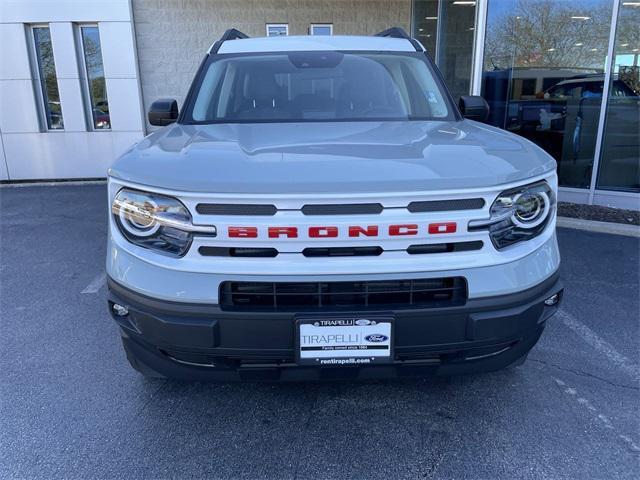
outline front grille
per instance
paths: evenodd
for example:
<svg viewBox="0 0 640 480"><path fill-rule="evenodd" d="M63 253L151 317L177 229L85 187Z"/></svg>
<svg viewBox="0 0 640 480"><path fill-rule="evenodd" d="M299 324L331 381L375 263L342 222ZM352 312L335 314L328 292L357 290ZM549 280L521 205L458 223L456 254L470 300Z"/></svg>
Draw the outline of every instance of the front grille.
<svg viewBox="0 0 640 480"><path fill-rule="evenodd" d="M373 281L333 282L249 282L226 281L220 285L220 305L224 310L303 311L353 309L375 309L438 308L464 305L467 298L467 289L466 280L462 277L445 278Z"/></svg>
<svg viewBox="0 0 640 480"><path fill-rule="evenodd" d="M253 216L275 216L279 209L274 204L234 204L212 203L200 203L196 205L196 210L199 214L208 215ZM339 215L377 215L382 213L385 208L381 203L348 203L346 204L306 204L300 210L304 216ZM415 201L408 204L405 208L412 213L437 212L468 210L476 210L484 207L485 201L481 198L470 198L468 199L434 200L430 201ZM386 207L390 208L402 208L400 207Z"/></svg>
<svg viewBox="0 0 640 480"><path fill-rule="evenodd" d="M385 250L379 246L356 246L352 247L309 247L302 250L302 255L309 258L326 257L333 257L380 256ZM202 256L225 257L242 257L246 258L257 257L274 257L278 256L280 252L275 248L255 247L224 247L202 246L197 250ZM483 241L470 241L466 242L437 243L433 244L411 245L405 251L410 255L441 253L446 253L478 250L483 247Z"/></svg>

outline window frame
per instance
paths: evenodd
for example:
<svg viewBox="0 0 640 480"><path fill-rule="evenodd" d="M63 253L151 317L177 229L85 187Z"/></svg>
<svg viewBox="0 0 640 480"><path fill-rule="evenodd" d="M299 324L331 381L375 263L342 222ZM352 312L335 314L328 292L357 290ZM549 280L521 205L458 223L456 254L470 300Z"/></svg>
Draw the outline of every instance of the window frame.
<svg viewBox="0 0 640 480"><path fill-rule="evenodd" d="M102 55L102 38L98 22L89 22L85 23L74 23L74 37L80 76L81 89L83 98L86 130L93 132L109 132L113 131L113 126L109 121L109 128L96 128L94 124L93 107L89 83L89 76L82 33L82 28L87 27L93 27L97 28L100 41L100 54L103 64L103 72L104 70L104 61ZM106 88L106 75L105 77L105 90Z"/></svg>
<svg viewBox="0 0 640 480"><path fill-rule="evenodd" d="M309 29L309 35L312 36L326 36L324 35L317 35L313 33L314 28L317 27L329 27L330 32L328 36L333 36L333 24L331 23L311 23Z"/></svg>
<svg viewBox="0 0 640 480"><path fill-rule="evenodd" d="M36 44L35 29L42 28L48 28L52 46L52 55L54 55L54 64L55 66L55 55L53 51L53 40L51 37L50 23L34 23L26 25L27 29L28 42L28 52L32 77L32 83L34 94L38 98L36 101L38 121L42 132L65 132L64 123L64 114L62 105L62 101L60 98L60 109L63 121L63 128L50 128L47 115L48 109L47 103L45 100L45 92L43 88L43 81L41 71L40 61ZM58 86L58 94L60 97L60 88L57 73L54 66L54 70L56 74L56 83Z"/></svg>
<svg viewBox="0 0 640 480"><path fill-rule="evenodd" d="M279 27L284 27L285 29L285 35L283 36L289 36L289 24L287 23L266 23L265 26L265 33L266 37L271 37L276 35L269 35L269 29L270 27L274 27L278 28ZM281 36L283 35L279 35L277 36Z"/></svg>

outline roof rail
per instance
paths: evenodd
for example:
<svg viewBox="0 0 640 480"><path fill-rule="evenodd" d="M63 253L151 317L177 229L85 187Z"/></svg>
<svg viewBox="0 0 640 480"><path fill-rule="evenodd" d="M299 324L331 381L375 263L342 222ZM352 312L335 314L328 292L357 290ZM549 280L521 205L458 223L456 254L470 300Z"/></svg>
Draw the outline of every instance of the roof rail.
<svg viewBox="0 0 640 480"><path fill-rule="evenodd" d="M410 36L407 33L403 28L399 27L392 27L374 35L380 37L399 38L408 40L414 47L418 52L423 52L424 50L420 44L420 43Z"/></svg>
<svg viewBox="0 0 640 480"><path fill-rule="evenodd" d="M374 35L380 37L403 38L408 40L411 38L402 27L392 27Z"/></svg>
<svg viewBox="0 0 640 480"><path fill-rule="evenodd" d="M225 31L223 35L211 46L208 52L210 54L214 54L218 51L221 46L225 41L250 38L249 36L238 30L234 28L232 28Z"/></svg>
<svg viewBox="0 0 640 480"><path fill-rule="evenodd" d="M226 30L219 40L219 41L223 42L228 40L243 39L249 38L249 36L238 30L234 28L233 28Z"/></svg>

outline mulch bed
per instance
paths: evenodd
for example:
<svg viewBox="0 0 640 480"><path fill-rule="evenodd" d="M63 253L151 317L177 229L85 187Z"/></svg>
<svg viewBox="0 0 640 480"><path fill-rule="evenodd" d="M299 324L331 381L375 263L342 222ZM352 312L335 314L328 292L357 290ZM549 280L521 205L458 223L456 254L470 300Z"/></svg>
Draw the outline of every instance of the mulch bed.
<svg viewBox="0 0 640 480"><path fill-rule="evenodd" d="M590 220L635 225L640 225L640 211L620 209L593 205L592 206L580 204L576 204L564 202L558 202L558 215L560 216Z"/></svg>

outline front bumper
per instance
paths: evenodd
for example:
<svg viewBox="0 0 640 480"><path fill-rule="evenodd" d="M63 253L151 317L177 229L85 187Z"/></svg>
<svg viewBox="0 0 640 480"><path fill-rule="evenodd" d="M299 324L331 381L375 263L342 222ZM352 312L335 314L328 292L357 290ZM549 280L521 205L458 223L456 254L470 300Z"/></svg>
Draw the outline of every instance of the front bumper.
<svg viewBox="0 0 640 480"><path fill-rule="evenodd" d="M358 379L400 377L433 373L444 375L498 370L507 366L526 355L540 337L547 319L557 310L559 303L548 307L543 301L555 294L562 295L562 285L557 272L537 285L522 292L490 297L469 299L463 306L445 308L382 310L374 313L394 316L394 360L392 364L351 367L303 367L295 364L295 312L241 312L223 311L216 305L182 303L156 299L134 292L109 278L109 310L121 328L125 350L147 368L166 377L194 380L289 380ZM129 314L121 318L113 314L113 303L128 307ZM349 316L372 315L373 311L348 312Z"/></svg>

